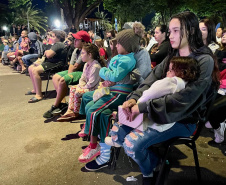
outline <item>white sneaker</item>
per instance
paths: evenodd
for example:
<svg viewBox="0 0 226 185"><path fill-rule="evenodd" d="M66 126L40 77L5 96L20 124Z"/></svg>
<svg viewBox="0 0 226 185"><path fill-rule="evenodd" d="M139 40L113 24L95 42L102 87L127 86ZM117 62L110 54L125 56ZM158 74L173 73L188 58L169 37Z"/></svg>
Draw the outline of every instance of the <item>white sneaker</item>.
<svg viewBox="0 0 226 185"><path fill-rule="evenodd" d="M208 120L205 124L205 127L208 128L212 128L212 127L209 121Z"/></svg>
<svg viewBox="0 0 226 185"><path fill-rule="evenodd" d="M215 142L218 143L222 143L224 140L224 134L226 126L226 123L225 122L221 122L223 123L220 123L220 127L218 129L214 129Z"/></svg>
<svg viewBox="0 0 226 185"><path fill-rule="evenodd" d="M122 146L117 143L113 141L111 137L106 137L105 140L105 144L110 145L108 146L120 147Z"/></svg>

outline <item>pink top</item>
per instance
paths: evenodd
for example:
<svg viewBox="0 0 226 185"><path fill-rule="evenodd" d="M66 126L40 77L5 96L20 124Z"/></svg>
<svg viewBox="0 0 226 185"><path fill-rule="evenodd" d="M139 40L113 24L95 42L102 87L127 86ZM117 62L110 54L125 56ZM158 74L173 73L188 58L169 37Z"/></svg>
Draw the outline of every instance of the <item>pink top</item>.
<svg viewBox="0 0 226 185"><path fill-rule="evenodd" d="M83 89L88 89L88 91L92 91L96 89L97 88L99 83L101 79L99 75L99 70L100 72L101 67L98 61L94 60L94 61L88 64L89 63L86 63L83 69L83 72L81 78L80 78L78 86Z"/></svg>
<svg viewBox="0 0 226 185"><path fill-rule="evenodd" d="M28 51L29 49L29 38L27 37L23 38L22 37L22 41L20 45L22 50L24 51Z"/></svg>

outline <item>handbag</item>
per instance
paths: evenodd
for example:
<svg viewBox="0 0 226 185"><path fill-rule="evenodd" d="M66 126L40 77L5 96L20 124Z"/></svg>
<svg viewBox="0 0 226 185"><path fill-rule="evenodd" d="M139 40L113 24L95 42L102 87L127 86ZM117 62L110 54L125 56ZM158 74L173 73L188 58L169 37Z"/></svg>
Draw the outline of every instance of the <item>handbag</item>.
<svg viewBox="0 0 226 185"><path fill-rule="evenodd" d="M148 126L148 122L149 120L147 114L141 113L138 115L136 117L133 121L129 122L131 121L127 120L126 116L123 111L122 108L122 106L119 106L118 109L118 122L124 125L126 125L135 129L137 129L141 131L145 131L146 130Z"/></svg>

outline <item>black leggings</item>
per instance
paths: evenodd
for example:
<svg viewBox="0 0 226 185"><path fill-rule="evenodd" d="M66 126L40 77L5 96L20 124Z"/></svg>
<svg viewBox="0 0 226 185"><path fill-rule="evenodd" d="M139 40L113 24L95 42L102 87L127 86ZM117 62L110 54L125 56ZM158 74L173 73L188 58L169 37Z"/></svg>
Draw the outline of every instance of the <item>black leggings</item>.
<svg viewBox="0 0 226 185"><path fill-rule="evenodd" d="M214 129L218 129L220 127L220 123L224 122L226 118L226 94L225 96L219 95L216 99L213 105L212 111L210 113L209 117L209 121L211 125L213 128Z"/></svg>

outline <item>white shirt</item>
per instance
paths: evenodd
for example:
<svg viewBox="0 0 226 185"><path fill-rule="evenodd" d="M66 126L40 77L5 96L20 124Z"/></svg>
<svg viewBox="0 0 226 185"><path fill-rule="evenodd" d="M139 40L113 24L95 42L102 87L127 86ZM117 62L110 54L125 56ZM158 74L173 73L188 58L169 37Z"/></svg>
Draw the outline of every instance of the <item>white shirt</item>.
<svg viewBox="0 0 226 185"><path fill-rule="evenodd" d="M149 42L148 46L146 47L147 51L149 51L153 45L157 43L157 42L153 36Z"/></svg>

